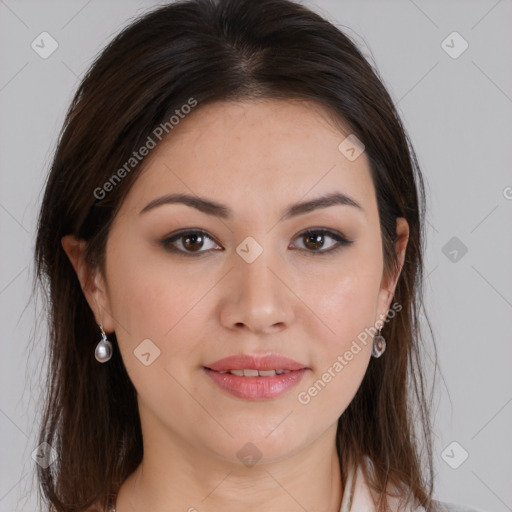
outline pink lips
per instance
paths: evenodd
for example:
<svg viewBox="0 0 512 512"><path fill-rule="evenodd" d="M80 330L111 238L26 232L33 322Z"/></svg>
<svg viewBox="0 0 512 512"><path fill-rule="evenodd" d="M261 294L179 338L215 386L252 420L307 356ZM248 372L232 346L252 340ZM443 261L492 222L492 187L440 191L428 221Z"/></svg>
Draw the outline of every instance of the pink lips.
<svg viewBox="0 0 512 512"><path fill-rule="evenodd" d="M205 373L220 387L236 397L253 400L269 399L277 397L299 383L308 368L296 361L277 354L271 354L263 356L254 356L242 354L222 359L204 366ZM229 373L219 373L223 371L244 369L263 370L285 370L289 373L272 376L257 376L251 377L239 376Z"/></svg>

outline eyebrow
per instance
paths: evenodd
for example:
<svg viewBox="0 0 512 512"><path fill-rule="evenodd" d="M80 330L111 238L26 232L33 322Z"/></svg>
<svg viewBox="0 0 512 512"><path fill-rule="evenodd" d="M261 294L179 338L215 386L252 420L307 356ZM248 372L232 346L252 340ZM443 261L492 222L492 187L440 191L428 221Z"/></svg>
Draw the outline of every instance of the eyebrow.
<svg viewBox="0 0 512 512"><path fill-rule="evenodd" d="M185 194L168 194L153 200L149 203L141 210L140 215L162 205L169 204L183 204L196 209L206 214L217 217L222 219L229 220L233 217L233 213L230 208L215 201L206 198ZM286 220L293 217L310 212L317 209L340 205L350 206L363 211L362 206L353 199L345 194L340 192L336 192L327 194L318 198L309 201L293 204L287 207L283 213L281 219Z"/></svg>

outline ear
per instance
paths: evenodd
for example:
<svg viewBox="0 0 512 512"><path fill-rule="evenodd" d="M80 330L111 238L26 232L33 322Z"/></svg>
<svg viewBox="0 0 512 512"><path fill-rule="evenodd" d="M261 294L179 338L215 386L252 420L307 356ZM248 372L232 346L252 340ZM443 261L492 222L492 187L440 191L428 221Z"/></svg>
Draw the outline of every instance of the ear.
<svg viewBox="0 0 512 512"><path fill-rule="evenodd" d="M378 306L378 312L379 316L376 324L379 326L383 325L387 316L396 287L405 259L406 249L409 237L409 226L405 218L399 217L396 221L396 226L397 240L395 244L395 249L397 257L398 268L394 274L390 276L383 276L379 293Z"/></svg>
<svg viewBox="0 0 512 512"><path fill-rule="evenodd" d="M98 268L91 268L85 261L85 254L86 242L71 235L66 235L61 240L61 244L69 259L76 273L86 299L95 317L97 324L102 325L106 333L114 332L114 325L113 318L111 314L110 302L106 290L106 283Z"/></svg>

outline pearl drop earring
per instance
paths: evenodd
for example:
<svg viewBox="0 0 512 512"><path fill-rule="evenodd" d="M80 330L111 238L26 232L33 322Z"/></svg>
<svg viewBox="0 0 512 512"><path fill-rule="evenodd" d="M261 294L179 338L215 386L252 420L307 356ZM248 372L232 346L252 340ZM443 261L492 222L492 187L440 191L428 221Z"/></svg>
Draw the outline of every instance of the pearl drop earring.
<svg viewBox="0 0 512 512"><path fill-rule="evenodd" d="M110 341L108 341L107 336L103 329L102 325L100 325L101 334L103 339L97 344L95 351L95 357L98 362L104 363L111 359L113 351L112 345Z"/></svg>
<svg viewBox="0 0 512 512"><path fill-rule="evenodd" d="M381 335L381 331L382 327L380 328L379 329L379 334L375 336L374 335L372 350L372 356L376 358L379 358L384 352L386 348L386 343L385 338Z"/></svg>

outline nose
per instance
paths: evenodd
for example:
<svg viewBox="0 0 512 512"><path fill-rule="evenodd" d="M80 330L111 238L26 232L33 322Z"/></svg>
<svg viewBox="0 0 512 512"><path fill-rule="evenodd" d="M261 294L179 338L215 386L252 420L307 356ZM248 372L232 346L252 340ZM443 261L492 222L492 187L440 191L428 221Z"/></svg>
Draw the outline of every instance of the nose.
<svg viewBox="0 0 512 512"><path fill-rule="evenodd" d="M226 328L263 334L275 333L288 327L293 320L295 298L293 292L288 288L286 274L282 264L280 265L276 258L270 258L270 249L264 249L262 253L250 264L237 254L234 255L234 267L227 276L229 280L221 306L221 322Z"/></svg>

